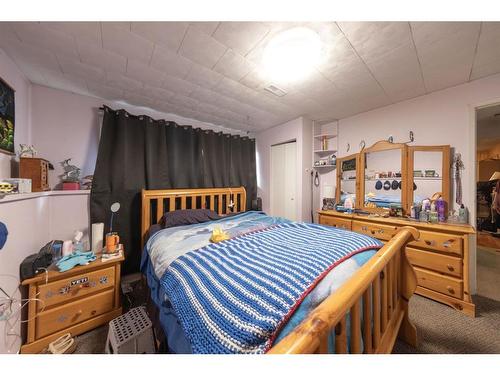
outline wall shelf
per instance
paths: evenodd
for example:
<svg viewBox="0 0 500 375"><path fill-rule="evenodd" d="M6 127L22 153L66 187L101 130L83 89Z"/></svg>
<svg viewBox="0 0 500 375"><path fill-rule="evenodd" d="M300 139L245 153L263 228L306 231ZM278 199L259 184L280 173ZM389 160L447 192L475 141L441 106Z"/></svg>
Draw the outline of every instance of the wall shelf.
<svg viewBox="0 0 500 375"><path fill-rule="evenodd" d="M325 138L328 139L336 138L338 136L335 134L317 134L319 135L314 135L314 138L319 139Z"/></svg>
<svg viewBox="0 0 500 375"><path fill-rule="evenodd" d="M321 155L325 155L334 154L338 151L336 150L315 150L314 153Z"/></svg>
<svg viewBox="0 0 500 375"><path fill-rule="evenodd" d="M91 190L53 190L49 191L37 192L28 193L10 194L0 195L0 204L3 203L18 201L29 199L32 199L40 197L51 196L65 196L86 195L90 195Z"/></svg>

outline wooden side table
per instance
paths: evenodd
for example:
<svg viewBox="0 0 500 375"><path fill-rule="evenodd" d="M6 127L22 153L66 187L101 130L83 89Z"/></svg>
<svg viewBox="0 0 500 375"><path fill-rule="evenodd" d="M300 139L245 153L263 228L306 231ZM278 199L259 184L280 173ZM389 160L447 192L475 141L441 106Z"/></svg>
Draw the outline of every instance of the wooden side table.
<svg viewBox="0 0 500 375"><path fill-rule="evenodd" d="M65 272L59 272L55 266L51 267L47 274L41 273L31 279L23 280L22 285L28 286L28 298L38 300L29 302L26 341L21 347L21 353L39 353L51 342L68 332L73 336L86 332L104 324L122 314L122 310L120 298L120 270L124 257L117 258L103 262L99 255L96 260L85 266L77 266Z"/></svg>

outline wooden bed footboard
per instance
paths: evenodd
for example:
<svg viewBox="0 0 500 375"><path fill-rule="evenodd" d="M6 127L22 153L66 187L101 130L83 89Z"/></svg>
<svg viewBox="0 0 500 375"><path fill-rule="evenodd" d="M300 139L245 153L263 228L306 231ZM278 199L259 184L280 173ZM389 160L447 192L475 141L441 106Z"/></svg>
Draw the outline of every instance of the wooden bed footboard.
<svg viewBox="0 0 500 375"><path fill-rule="evenodd" d="M298 326L267 353L272 354L328 353L328 335L335 329L335 352L340 354L383 353L390 353L398 336L411 345L416 346L417 340L416 327L409 321L408 310L408 303L416 288L416 275L406 256L405 247L408 242L418 239L419 231L412 227L402 227L394 237L333 294L326 299ZM348 343L346 328L347 315L350 319L350 339Z"/></svg>

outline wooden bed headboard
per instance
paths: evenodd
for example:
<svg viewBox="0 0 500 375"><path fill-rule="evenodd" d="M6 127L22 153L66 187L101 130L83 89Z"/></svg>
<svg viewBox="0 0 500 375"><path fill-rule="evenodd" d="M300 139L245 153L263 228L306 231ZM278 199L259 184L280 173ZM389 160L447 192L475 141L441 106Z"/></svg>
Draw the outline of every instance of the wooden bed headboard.
<svg viewBox="0 0 500 375"><path fill-rule="evenodd" d="M244 187L237 187L235 188L219 188L185 189L153 190L142 190L141 233L141 249L144 248L145 237L150 226L157 223L165 213L181 209L198 209L203 208L210 209L221 215L232 213L246 212L246 191ZM232 211L229 205L232 199L234 205Z"/></svg>

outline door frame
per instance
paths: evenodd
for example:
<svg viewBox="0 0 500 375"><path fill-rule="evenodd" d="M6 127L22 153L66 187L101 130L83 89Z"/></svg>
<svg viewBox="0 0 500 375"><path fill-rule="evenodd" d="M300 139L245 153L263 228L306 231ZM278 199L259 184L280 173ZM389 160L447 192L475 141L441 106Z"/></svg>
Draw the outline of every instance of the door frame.
<svg viewBox="0 0 500 375"><path fill-rule="evenodd" d="M477 210L477 182L476 180L478 171L477 170L477 124L476 111L480 109L497 105L500 105L500 97L497 98L478 102L468 105L469 117L469 132L468 137L469 141L467 150L472 157L472 161L471 165L465 165L465 168L470 168L473 178L469 179L468 186L473 193L473 198L471 204L473 209L469 210L469 223L477 230L476 226ZM470 268L469 272L470 282L470 295L474 295L477 291L477 235L471 236L471 243L469 245L469 260ZM467 161L463 160L465 164Z"/></svg>

